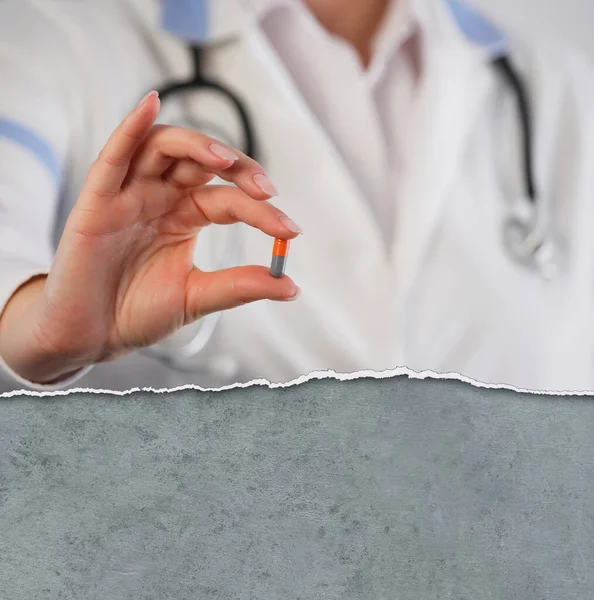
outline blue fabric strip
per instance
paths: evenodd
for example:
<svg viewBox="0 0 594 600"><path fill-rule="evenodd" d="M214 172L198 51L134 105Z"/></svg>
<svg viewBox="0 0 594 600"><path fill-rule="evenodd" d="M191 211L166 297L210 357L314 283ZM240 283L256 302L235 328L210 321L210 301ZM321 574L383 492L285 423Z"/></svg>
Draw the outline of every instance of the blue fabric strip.
<svg viewBox="0 0 594 600"><path fill-rule="evenodd" d="M493 59L497 58L508 53L508 39L506 35L498 29L477 10L468 4L463 0L446 0L447 3L458 25L462 32L471 42L480 46L486 50Z"/></svg>
<svg viewBox="0 0 594 600"><path fill-rule="evenodd" d="M188 42L193 43L200 43L205 41L207 37L209 29L209 21L208 0L162 0L161 27L169 33L183 39Z"/></svg>
<svg viewBox="0 0 594 600"><path fill-rule="evenodd" d="M18 123L13 121L0 118L0 137L6 138L11 140L27 149L37 157L50 172L55 183L59 187L62 177L62 168L51 146L43 139L34 132Z"/></svg>

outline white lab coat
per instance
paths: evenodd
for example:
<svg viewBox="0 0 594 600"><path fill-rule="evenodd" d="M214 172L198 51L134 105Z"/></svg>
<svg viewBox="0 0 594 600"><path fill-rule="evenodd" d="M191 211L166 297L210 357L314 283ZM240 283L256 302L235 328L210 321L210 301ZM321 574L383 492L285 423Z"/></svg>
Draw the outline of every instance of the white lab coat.
<svg viewBox="0 0 594 600"><path fill-rule="evenodd" d="M511 260L501 241L502 222L512 201L523 189L518 119L513 95L497 76L482 52L462 36L442 0L432 0L425 73L417 114L417 143L410 150L414 168L407 174L392 247L386 247L372 213L350 173L262 35L236 0L212 3L217 11L207 69L244 99L253 118L266 171L281 193L278 204L304 228L305 235L293 243L287 272L303 290L296 303L259 302L223 313L209 346L185 366L194 373L178 373L140 354L96 367L69 386L114 389L148 386L163 388L192 383L206 387L254 379L285 382L314 371L385 371L404 366L413 370L460 374L484 383L505 384L526 390L594 390L594 78L587 65L574 55L524 40L514 42L514 59L528 85L534 106L537 179L543 202L553 207L556 233L564 249L565 263L559 278L549 283ZM0 118L20 120L43 136L67 163L66 190L59 196L37 158L14 142L0 139L0 221L5 242L0 241L0 307L26 277L46 269L51 258L51 222L56 218L56 240L89 165L115 126L146 91L162 85L164 80L188 76L190 67L184 44L158 30L158 3L142 0L119 2L83 2L6 3L0 7L1 79ZM242 238L241 264L268 264L273 242L259 231L240 226ZM222 123L229 119L226 107L204 101L192 106L202 119ZM216 266L216 260L202 254L203 266ZM11 378L7 388L25 385ZM209 233L216 246L219 229Z"/></svg>

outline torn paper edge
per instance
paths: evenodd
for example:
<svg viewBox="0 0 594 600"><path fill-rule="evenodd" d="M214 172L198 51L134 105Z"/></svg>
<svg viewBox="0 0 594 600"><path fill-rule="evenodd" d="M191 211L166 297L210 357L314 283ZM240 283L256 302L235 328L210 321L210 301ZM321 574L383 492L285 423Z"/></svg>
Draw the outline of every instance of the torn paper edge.
<svg viewBox="0 0 594 600"><path fill-rule="evenodd" d="M410 379L423 380L429 379L436 380L448 380L459 381L480 389L488 389L512 391L517 393L541 396L569 396L573 397L594 396L594 390L586 391L566 391L534 390L519 388L506 384L484 383L456 373L437 373L430 370L414 371L406 367L399 367L395 369L382 371L364 370L348 373L338 373L332 370L320 371L314 371L286 382L273 383L265 379L255 379L243 383L239 382L216 388L208 388L191 384L170 388L136 387L123 391L88 388L75 388L63 390L42 391L22 390L15 390L0 394L0 398L9 398L19 396L41 397L56 396L65 396L78 393L104 395L125 396L145 392L161 394L191 390L203 392L219 392L237 389L242 389L257 386L266 386L270 389L287 388L303 384L314 380L333 379L337 381L349 381L363 379L387 379L405 376Z"/></svg>

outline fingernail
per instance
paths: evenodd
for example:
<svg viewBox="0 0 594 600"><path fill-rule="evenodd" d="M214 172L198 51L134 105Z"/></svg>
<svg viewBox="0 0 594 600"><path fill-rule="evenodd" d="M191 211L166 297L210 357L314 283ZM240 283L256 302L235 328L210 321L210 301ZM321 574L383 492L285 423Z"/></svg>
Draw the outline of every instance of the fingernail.
<svg viewBox="0 0 594 600"><path fill-rule="evenodd" d="M221 144L215 142L210 145L209 148L212 153L219 158L230 161L235 161L239 160L239 156L229 148Z"/></svg>
<svg viewBox="0 0 594 600"><path fill-rule="evenodd" d="M257 186L266 194L270 196L278 196L279 192L266 175L259 173L254 175L253 179Z"/></svg>
<svg viewBox="0 0 594 600"><path fill-rule="evenodd" d="M291 302L295 301L300 297L301 293L301 292L300 288L296 288L296 291L294 295L284 300L286 302Z"/></svg>
<svg viewBox="0 0 594 600"><path fill-rule="evenodd" d="M159 95L157 91L151 91L143 97L141 101L139 102L138 107L140 107L144 105L152 96L157 96Z"/></svg>
<svg viewBox="0 0 594 600"><path fill-rule="evenodd" d="M282 215L278 218L284 226L288 228L291 232L299 234L303 233L302 229L291 219L287 216L286 215Z"/></svg>

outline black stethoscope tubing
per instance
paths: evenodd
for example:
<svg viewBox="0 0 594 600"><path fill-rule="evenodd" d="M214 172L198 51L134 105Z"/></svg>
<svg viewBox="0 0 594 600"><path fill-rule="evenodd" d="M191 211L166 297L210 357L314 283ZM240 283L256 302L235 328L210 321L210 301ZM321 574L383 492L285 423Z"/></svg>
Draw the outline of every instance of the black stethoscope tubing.
<svg viewBox="0 0 594 600"><path fill-rule="evenodd" d="M243 152L252 159L257 160L258 152L254 129L250 115L245 105L233 91L219 83L206 77L203 70L203 57L204 51L201 46L189 46L193 63L193 74L190 79L165 85L158 91L162 102L175 95L192 91L211 90L220 94L231 102L235 108L240 119L244 137Z"/></svg>
<svg viewBox="0 0 594 600"><path fill-rule="evenodd" d="M525 191L526 197L532 204L536 204L537 197L533 167L533 138L532 123L530 105L527 92L521 79L512 65L508 56L502 56L492 61L492 64L508 83L514 92L517 100L520 119L520 126L522 130L523 148L523 160L525 183Z"/></svg>

